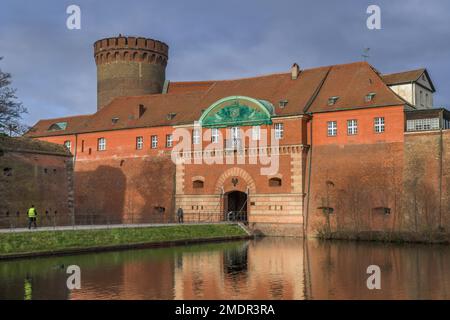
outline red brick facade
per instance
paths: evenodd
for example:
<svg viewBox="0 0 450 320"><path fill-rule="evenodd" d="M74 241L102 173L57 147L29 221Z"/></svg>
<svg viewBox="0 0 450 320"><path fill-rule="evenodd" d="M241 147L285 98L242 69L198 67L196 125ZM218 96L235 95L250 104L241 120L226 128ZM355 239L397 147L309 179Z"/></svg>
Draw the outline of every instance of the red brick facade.
<svg viewBox="0 0 450 320"><path fill-rule="evenodd" d="M413 108L389 88L375 69L365 62L301 70L293 68L291 72L238 80L166 83L161 93L134 96L132 88L125 88L129 96L115 98L91 115L39 121L27 135L62 145L68 141L75 159L75 184L76 212L79 218L97 216L98 222L106 216L112 220L132 221L174 220L176 208L183 208L185 221L220 221L228 218L228 212L244 208L249 226L264 233L302 236L306 230L310 235L323 231L350 230L401 230L411 225L411 216L403 210L412 204L404 191L411 189L425 176L430 177L440 172L433 166L422 172L414 172L414 163L427 162L410 151L421 147L414 142L428 138L405 136L405 109ZM267 118L259 118L261 130L267 129L269 136L280 123L283 133L277 144L254 148L250 147L248 137L244 139L246 147L239 151L229 151L222 141L213 154L237 156L241 152L243 163L209 164L195 161L209 152L195 149L188 154L194 164L186 160L176 163L172 161L171 154L178 141L167 144L168 136L183 128L192 136L195 122L205 118L218 102L225 100L238 103L237 113L251 117L262 114ZM263 153L278 158L277 172L266 175L261 173L262 163L251 164L250 160ZM230 104L214 111L217 119L233 120L236 115L225 113ZM99 56L96 43L96 62L110 66L109 77L114 75L114 66L108 58ZM429 205L427 220L435 227L435 204ZM226 140L232 126L219 124L217 128ZM137 52L131 63L149 63L141 57L145 50ZM431 182L421 186L435 195L437 185ZM64 130L50 130L55 123L62 123ZM202 136L210 127L200 123ZM251 129L253 125L237 125L242 130ZM439 185L440 194L445 191L446 181ZM204 138L203 145L209 144L211 136ZM105 43L108 52L117 48L108 49L111 44ZM434 139L426 148L433 148ZM435 170L427 176L426 170Z"/></svg>

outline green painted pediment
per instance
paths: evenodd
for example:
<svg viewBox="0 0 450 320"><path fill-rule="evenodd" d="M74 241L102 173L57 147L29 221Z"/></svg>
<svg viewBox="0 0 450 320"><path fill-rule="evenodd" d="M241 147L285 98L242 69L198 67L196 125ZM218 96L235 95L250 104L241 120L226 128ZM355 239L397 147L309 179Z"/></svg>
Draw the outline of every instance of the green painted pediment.
<svg viewBox="0 0 450 320"><path fill-rule="evenodd" d="M257 125L272 124L271 118L274 109L272 104L267 101L254 99L249 97L237 96L232 96L220 100L211 105L208 109L204 111L199 121L202 127L219 127L242 126L252 126Z"/></svg>

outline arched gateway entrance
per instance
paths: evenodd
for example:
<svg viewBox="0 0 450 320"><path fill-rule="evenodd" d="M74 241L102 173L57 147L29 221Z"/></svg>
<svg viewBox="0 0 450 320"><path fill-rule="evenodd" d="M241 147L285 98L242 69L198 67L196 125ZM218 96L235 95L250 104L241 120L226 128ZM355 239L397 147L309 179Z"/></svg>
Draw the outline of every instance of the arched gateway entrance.
<svg viewBox="0 0 450 320"><path fill-rule="evenodd" d="M248 197L245 192L237 191L233 191L226 193L224 199L225 217L224 217L226 221L236 221L247 222L247 217Z"/></svg>
<svg viewBox="0 0 450 320"><path fill-rule="evenodd" d="M247 222L248 218L251 213L250 200L252 196L256 194L256 184L248 172L241 168L237 167L233 167L225 171L217 180L215 189L215 193L220 195L221 202L221 209L223 214L223 218L225 221L235 219L235 221L242 221Z"/></svg>

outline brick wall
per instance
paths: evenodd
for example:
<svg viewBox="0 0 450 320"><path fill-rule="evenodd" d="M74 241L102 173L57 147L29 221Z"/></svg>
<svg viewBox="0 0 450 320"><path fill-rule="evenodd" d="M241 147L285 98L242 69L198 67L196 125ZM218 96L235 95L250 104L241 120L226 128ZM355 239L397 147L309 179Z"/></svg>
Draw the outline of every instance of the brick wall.
<svg viewBox="0 0 450 320"><path fill-rule="evenodd" d="M319 231L356 231L379 230L396 230L400 228L402 221L401 201L402 187L403 143L383 143L381 144L342 145L325 145L312 147L311 190L308 204L308 233L313 234ZM335 211L331 214L326 214L323 208L331 208ZM386 215L382 208L390 208L390 214Z"/></svg>
<svg viewBox="0 0 450 320"><path fill-rule="evenodd" d="M27 223L27 210L33 203L38 211L38 222L39 226L59 224L66 225L71 223L73 214L72 163L71 157L36 152L6 151L2 150L0 154L0 227L24 227Z"/></svg>
<svg viewBox="0 0 450 320"><path fill-rule="evenodd" d="M430 231L439 229L439 227L443 228L448 232L450 229L450 174L450 131L447 130L442 132L410 133L405 133L405 177L404 182L405 196L403 200L405 209L405 229L411 231Z"/></svg>
<svg viewBox="0 0 450 320"><path fill-rule="evenodd" d="M360 231L387 231L430 232L439 230L449 232L450 226L450 130L442 132L430 132L404 133L404 143L365 144L357 145L330 145L314 146L312 156L311 189L308 214L308 234L314 234L322 230L359 232ZM330 215L325 213L322 207L331 207L335 211ZM381 208L390 208L390 214L385 214Z"/></svg>
<svg viewBox="0 0 450 320"><path fill-rule="evenodd" d="M140 157L113 157L96 160L83 160L77 161L75 169L75 198L77 219L82 223L134 223L167 222L173 219L174 207L175 167L170 158L166 156L155 157L151 156L144 156Z"/></svg>

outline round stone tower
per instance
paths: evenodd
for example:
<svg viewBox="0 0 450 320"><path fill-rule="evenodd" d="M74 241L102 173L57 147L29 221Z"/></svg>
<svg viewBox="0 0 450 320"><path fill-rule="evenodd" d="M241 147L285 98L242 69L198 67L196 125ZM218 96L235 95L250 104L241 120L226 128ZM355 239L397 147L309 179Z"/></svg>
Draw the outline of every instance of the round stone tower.
<svg viewBox="0 0 450 320"><path fill-rule="evenodd" d="M161 93L165 82L165 73L168 57L168 45L162 42L156 40L138 37L126 37L119 35L118 37L108 38L99 40L94 43L94 54L97 67L97 110L101 109L116 97L123 96L131 96Z"/></svg>

